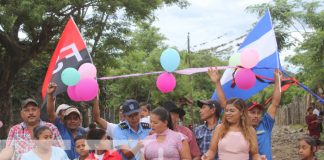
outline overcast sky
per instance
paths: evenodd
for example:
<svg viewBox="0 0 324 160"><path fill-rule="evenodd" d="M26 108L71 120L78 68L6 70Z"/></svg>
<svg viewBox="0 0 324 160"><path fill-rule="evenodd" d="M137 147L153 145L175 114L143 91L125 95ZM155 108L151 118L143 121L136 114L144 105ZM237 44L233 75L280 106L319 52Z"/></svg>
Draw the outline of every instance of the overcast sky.
<svg viewBox="0 0 324 160"><path fill-rule="evenodd" d="M201 49L212 47L234 39L245 34L252 28L254 23L258 21L260 17L255 14L247 13L246 7L254 4L269 3L271 0L187 0L191 4L186 8L182 9L177 6L166 6L156 11L155 13L158 19L152 24L160 29L160 32L168 39L164 42L170 46L174 46L181 50L187 49L187 33L190 32L190 38L191 50L195 51ZM282 51L286 53L280 54L280 58L283 65L287 65L284 61L285 56L292 54L292 51ZM243 42L244 38L237 42L239 43ZM219 39L216 38L220 36L224 36Z"/></svg>
<svg viewBox="0 0 324 160"><path fill-rule="evenodd" d="M257 22L259 18L254 14L246 13L245 8L250 5L260 3L268 3L270 0L188 0L190 4L187 8L181 9L177 6L164 7L156 12L158 19L154 24L156 26L160 28L160 32L165 35L168 40L164 42L171 46L175 46L179 49L187 49L187 33L190 33L191 46L197 45L201 48L207 48L210 46L215 46L245 34L247 30L251 29L253 23ZM203 45L198 45L207 41L207 44ZM220 39L216 38L220 36L224 36Z"/></svg>

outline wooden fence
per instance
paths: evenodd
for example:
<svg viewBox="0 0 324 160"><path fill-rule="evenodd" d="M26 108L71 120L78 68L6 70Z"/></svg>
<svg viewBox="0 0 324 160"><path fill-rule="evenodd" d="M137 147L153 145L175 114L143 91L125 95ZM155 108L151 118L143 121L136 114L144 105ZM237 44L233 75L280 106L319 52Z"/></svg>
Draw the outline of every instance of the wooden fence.
<svg viewBox="0 0 324 160"><path fill-rule="evenodd" d="M307 108L308 108L310 103L312 100L311 96L309 95L308 95L304 97L294 97L292 103L291 103L287 105L281 106L278 109L275 120L276 120L276 125L288 125L299 124L306 125L305 119L306 113ZM319 110L323 110L324 108L323 109L324 106L318 103L316 105L318 106Z"/></svg>
<svg viewBox="0 0 324 160"><path fill-rule="evenodd" d="M305 121L306 112L307 106L304 98L297 98L296 96L292 102L293 103L287 104L289 105L280 106L280 108L278 108L276 116L276 125L282 125L301 124L306 124Z"/></svg>

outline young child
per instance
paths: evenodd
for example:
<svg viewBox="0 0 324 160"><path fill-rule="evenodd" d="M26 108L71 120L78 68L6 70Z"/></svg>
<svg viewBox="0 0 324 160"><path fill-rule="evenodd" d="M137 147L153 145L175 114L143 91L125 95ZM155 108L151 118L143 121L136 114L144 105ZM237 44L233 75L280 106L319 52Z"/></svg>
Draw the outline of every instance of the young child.
<svg viewBox="0 0 324 160"><path fill-rule="evenodd" d="M142 102L139 104L141 111L140 113L141 119L140 121L143 122L150 123L150 118L151 104L144 102Z"/></svg>
<svg viewBox="0 0 324 160"><path fill-rule="evenodd" d="M304 136L297 141L299 141L298 148L298 152L301 159L302 160L317 160L317 158L315 156L315 152L317 151L317 147L316 140L313 138L309 136Z"/></svg>
<svg viewBox="0 0 324 160"><path fill-rule="evenodd" d="M89 147L91 152L87 158L85 159L88 160L122 160L122 158L118 152L117 150L109 150L111 149L111 145L109 140L107 139L107 135L104 129L93 129L89 131L87 135L87 143Z"/></svg>
<svg viewBox="0 0 324 160"><path fill-rule="evenodd" d="M80 155L79 158L74 159L77 160L84 160L89 156L89 152L86 148L86 136L77 136L75 139L75 145L76 143L75 148L76 152Z"/></svg>

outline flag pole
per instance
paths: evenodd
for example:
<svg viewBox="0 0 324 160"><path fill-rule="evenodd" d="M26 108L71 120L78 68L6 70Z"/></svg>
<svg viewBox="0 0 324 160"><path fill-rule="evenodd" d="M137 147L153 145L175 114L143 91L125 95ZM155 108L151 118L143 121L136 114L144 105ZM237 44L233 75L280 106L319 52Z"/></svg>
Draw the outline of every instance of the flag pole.
<svg viewBox="0 0 324 160"><path fill-rule="evenodd" d="M277 69L279 70L280 69L279 64L280 66L280 61L279 56L278 47L276 52L277 56ZM277 73L278 75L279 81L279 85L278 85L280 93L282 92L281 85L281 77L279 73ZM269 7L267 7L267 11L270 17L271 20L272 18L270 12ZM271 24L273 31L274 29L272 22L272 19L271 22Z"/></svg>

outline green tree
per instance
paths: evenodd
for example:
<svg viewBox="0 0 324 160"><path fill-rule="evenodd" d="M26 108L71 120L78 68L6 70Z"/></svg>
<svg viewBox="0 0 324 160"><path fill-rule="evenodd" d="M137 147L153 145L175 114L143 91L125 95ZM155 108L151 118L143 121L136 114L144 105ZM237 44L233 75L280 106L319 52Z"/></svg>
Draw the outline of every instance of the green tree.
<svg viewBox="0 0 324 160"><path fill-rule="evenodd" d="M317 91L321 90L323 93L324 87L324 80L322 75L324 74L324 30L323 32L324 24L324 20L323 1L311 1L295 0L291 1L285 0L276 0L272 3L264 4L248 7L248 11L259 14L259 15L263 14L265 10L269 9L273 19L277 38L280 49L288 49L293 45L295 48L295 54L287 59L290 63L299 67L296 76L298 80L311 88L315 93L324 94ZM295 94L285 94L284 101L289 103L290 96L299 95L301 93L305 94L307 92L300 92L300 89L294 88L288 91ZM301 41L292 36L292 32L298 32L304 39Z"/></svg>
<svg viewBox="0 0 324 160"><path fill-rule="evenodd" d="M199 99L209 99L214 91L214 87L206 73L201 73L189 76L173 74L176 78L177 84L173 92L165 94L161 93L157 88L155 83L158 75L148 75L140 77L136 77L112 80L107 81L107 89L108 97L106 102L108 108L113 108L115 111L125 99L132 98L141 101L150 102L155 107L161 105L161 102L169 100L177 102L186 112L185 121L186 125L192 122L199 122L199 109L196 105L195 101ZM134 50L126 55L119 58L117 61L118 66L111 68L107 70L107 75L120 75L136 73L142 73L156 71L163 71L159 59L161 54L165 48L158 48L148 53L143 51L147 48L146 45L153 45L150 43L147 43L138 49L140 50ZM199 53L190 53L191 63L192 67L200 67L224 65L224 62L220 61L217 57L209 53L199 52ZM185 60L188 56L187 51L180 51L181 60L182 60L178 69L182 69L190 67ZM159 37L155 39L151 39L155 46L164 46ZM181 103L182 100L187 100L194 103L193 104L187 103ZM140 32L135 35L148 33L146 31L140 30ZM193 106L193 117L191 113L192 104ZM140 42L131 42L136 44L140 44Z"/></svg>
<svg viewBox="0 0 324 160"><path fill-rule="evenodd" d="M71 1L65 0L58 1L54 0L11 0L9 1L0 1L0 72L0 103L1 118L5 125L1 128L0 135L1 138L5 137L5 130L13 121L12 111L13 105L12 97L16 95L13 88L19 82L17 77L25 74L23 68L31 65L38 70L41 75L45 72L47 64L57 42L60 34L69 17L72 16L83 34L96 63L97 69L107 68L112 64L115 57L121 55L127 48L129 42L128 38L132 24L154 18L153 11L165 4L170 5L176 4L182 7L187 5L186 0L155 0L148 2L144 0L128 1L80 0ZM28 88L37 89L44 77L31 72L31 77L37 77L37 83L27 83ZM40 93L36 96L40 99Z"/></svg>

